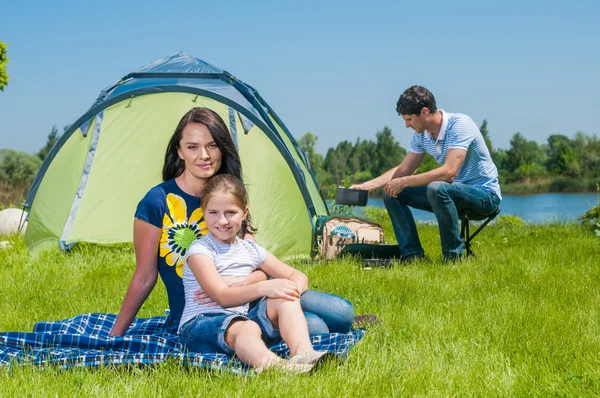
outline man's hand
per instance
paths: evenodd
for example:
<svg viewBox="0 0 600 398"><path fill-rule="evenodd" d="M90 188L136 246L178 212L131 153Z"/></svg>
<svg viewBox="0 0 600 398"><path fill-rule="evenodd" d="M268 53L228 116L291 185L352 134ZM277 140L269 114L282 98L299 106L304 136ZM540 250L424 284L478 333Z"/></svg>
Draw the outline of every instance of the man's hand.
<svg viewBox="0 0 600 398"><path fill-rule="evenodd" d="M365 190L370 191L378 187L374 184L367 182L364 183L360 184L354 184L349 187L351 189L361 190Z"/></svg>
<svg viewBox="0 0 600 398"><path fill-rule="evenodd" d="M401 177L390 180L384 187L384 192L390 196L395 197L407 187L406 181L406 177Z"/></svg>

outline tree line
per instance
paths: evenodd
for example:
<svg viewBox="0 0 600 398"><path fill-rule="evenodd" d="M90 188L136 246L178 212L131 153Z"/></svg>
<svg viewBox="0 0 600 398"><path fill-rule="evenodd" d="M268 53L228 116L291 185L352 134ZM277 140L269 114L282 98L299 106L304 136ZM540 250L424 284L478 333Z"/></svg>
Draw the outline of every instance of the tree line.
<svg viewBox="0 0 600 398"><path fill-rule="evenodd" d="M5 206L20 206L28 192L30 185L38 171L43 161L60 137L58 129L55 125L47 137L46 144L34 154L5 148L0 150L0 209ZM69 126L65 126L63 131L67 130Z"/></svg>
<svg viewBox="0 0 600 398"><path fill-rule="evenodd" d="M562 192L594 191L600 175L600 141L595 134L590 136L583 132L577 132L573 138L562 135L550 135L544 145L528 140L518 131L512 136L509 149L493 148L487 121L483 120L480 130L493 159L499 171L499 177L504 193ZM315 150L319 138L311 133L306 133L299 141L300 146L307 156L321 188L326 192L331 192L336 186L365 181L378 176L401 162L408 151L394 137L390 128L386 126L381 131L377 132L374 140L362 140L358 138L354 143L345 139L335 147L329 148L324 156ZM427 154L416 172L420 173L439 167L433 158Z"/></svg>
<svg viewBox="0 0 600 398"><path fill-rule="evenodd" d="M597 136L578 132L571 138L564 135L550 135L544 145L528 140L520 133L515 133L511 139L509 149L493 148L486 120L479 127L498 170L503 192L509 193L558 192L571 192L594 191L600 178L600 141ZM375 139L358 139L354 142L345 140L328 149L325 157L316 151L318 137L309 132L300 138L299 145L307 156L320 186L327 196L336 186L369 180L398 165L408 152L394 137L390 128L386 126L376 133ZM30 185L42 162L60 136L58 129L55 125L48 134L46 144L34 154L8 149L0 149L0 203L6 205L18 205L27 193ZM439 166L430 155L426 155L417 172L424 172ZM65 126L63 132L69 127Z"/></svg>

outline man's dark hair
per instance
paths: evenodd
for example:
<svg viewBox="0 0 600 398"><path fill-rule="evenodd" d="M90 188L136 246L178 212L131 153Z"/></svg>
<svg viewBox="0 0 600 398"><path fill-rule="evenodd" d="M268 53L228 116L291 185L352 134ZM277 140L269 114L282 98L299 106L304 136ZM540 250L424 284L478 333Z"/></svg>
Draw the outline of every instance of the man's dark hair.
<svg viewBox="0 0 600 398"><path fill-rule="evenodd" d="M435 99L432 93L424 87L416 85L405 90L401 95L398 101L396 110L399 115L420 115L422 108L428 108L431 114L437 112L437 108Z"/></svg>

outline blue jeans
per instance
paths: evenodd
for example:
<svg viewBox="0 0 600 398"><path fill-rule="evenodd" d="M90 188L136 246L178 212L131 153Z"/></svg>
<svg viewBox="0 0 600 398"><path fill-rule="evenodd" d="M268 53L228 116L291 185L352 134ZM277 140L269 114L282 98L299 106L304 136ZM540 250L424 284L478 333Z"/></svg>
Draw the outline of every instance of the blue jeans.
<svg viewBox="0 0 600 398"><path fill-rule="evenodd" d="M480 214L486 214L490 213L499 206L500 200L494 192L458 183L449 183L435 180L426 186L406 188L394 198L384 193L384 202L390 217L403 259L412 256L423 256L424 252L419 239L414 219L408 206L434 213L438 222L443 255L447 260L463 254L464 243L460 237L459 212L467 209Z"/></svg>
<svg viewBox="0 0 600 398"><path fill-rule="evenodd" d="M310 336L315 335L329 333L347 333L351 328L354 321L354 309L352 304L343 298L335 295L311 290L307 290L302 294L300 303L306 318Z"/></svg>
<svg viewBox="0 0 600 398"><path fill-rule="evenodd" d="M179 332L180 340L186 350L193 352L204 353L220 352L231 355L234 355L234 350L228 346L225 340L225 334L232 321L237 320L244 320L256 322L262 331L261 338L268 347L279 341L281 337L279 330L274 328L267 315L267 298L262 298L258 302L246 315L234 314L228 312L224 312L209 314L200 314L189 320L182 326Z"/></svg>

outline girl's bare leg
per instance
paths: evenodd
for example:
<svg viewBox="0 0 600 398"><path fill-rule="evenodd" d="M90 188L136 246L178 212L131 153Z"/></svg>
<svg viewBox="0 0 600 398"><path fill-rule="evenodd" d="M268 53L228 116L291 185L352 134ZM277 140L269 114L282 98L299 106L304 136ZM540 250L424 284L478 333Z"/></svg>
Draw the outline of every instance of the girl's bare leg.
<svg viewBox="0 0 600 398"><path fill-rule="evenodd" d="M292 356L314 351L309 336L308 328L305 317L300 305L300 300L291 301L283 299L269 299L267 301L267 315L274 327L279 329L283 340L287 343Z"/></svg>
<svg viewBox="0 0 600 398"><path fill-rule="evenodd" d="M255 322L247 320L233 320L229 326L225 334L225 341L236 353L239 359L244 363L253 367L267 367L283 360L269 350L261 338L261 331L259 326Z"/></svg>

